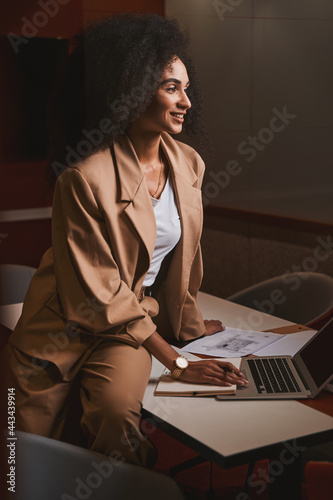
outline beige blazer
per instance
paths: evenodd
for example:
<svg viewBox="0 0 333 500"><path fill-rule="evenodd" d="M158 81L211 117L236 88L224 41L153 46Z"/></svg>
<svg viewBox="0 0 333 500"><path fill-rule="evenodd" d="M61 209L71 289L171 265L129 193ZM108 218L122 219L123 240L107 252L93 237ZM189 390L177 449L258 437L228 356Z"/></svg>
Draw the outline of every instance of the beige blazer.
<svg viewBox="0 0 333 500"><path fill-rule="evenodd" d="M95 154L74 167L67 168L57 181L54 197L52 221L52 248L46 252L33 278L25 300L22 315L10 339L10 343L36 359L51 361L57 365L64 377L70 379L74 363L98 342L106 338L122 341L137 347L156 330L163 336L173 336L177 339L186 340L201 336L205 330L202 318L196 303L196 296L202 280L202 266L200 244L202 217L201 185L204 171L204 163L198 154L189 146L174 140L167 133L163 133L161 144L169 163L181 222L182 236L174 251L167 275L159 293L158 302L151 297L146 297L139 303L138 298L154 250L156 226L153 208L144 177L134 149L127 135L111 149Z"/></svg>

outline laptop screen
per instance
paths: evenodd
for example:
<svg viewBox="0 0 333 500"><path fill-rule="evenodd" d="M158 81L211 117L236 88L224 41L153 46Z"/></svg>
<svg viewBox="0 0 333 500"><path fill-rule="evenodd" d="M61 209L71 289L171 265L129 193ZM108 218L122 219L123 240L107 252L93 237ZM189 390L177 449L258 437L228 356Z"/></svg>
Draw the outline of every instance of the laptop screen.
<svg viewBox="0 0 333 500"><path fill-rule="evenodd" d="M319 388L333 373L333 318L299 351L298 355L303 361L316 384Z"/></svg>

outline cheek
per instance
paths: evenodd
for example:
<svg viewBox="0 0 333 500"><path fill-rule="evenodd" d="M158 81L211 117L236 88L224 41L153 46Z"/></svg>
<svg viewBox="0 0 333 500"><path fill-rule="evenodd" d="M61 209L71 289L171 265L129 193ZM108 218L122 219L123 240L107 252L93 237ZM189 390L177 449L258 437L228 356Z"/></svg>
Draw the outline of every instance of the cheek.
<svg viewBox="0 0 333 500"><path fill-rule="evenodd" d="M163 102L160 102L159 108L161 112L166 112L170 110L171 109L170 107L170 103L166 101L161 101Z"/></svg>
<svg viewBox="0 0 333 500"><path fill-rule="evenodd" d="M170 113L171 109L169 105L160 103L156 117L158 117L163 120L167 119L170 115Z"/></svg>
<svg viewBox="0 0 333 500"><path fill-rule="evenodd" d="M158 98L152 102L147 110L149 115L149 118L153 120L153 121L158 120L164 120L170 116L170 112L173 108L173 103L169 96L158 96Z"/></svg>
<svg viewBox="0 0 333 500"><path fill-rule="evenodd" d="M159 111L162 113L164 112L165 113L170 112L173 107L173 100L170 95L165 95L159 99L157 104L158 106Z"/></svg>

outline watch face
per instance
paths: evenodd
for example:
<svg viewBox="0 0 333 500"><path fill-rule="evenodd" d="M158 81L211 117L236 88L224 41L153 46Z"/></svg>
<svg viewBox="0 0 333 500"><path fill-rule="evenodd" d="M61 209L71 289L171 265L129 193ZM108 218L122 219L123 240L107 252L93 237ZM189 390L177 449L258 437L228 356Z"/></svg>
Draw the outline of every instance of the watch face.
<svg viewBox="0 0 333 500"><path fill-rule="evenodd" d="M185 369L188 365L188 363L187 359L183 358L184 357L180 357L176 359L176 364L178 368Z"/></svg>

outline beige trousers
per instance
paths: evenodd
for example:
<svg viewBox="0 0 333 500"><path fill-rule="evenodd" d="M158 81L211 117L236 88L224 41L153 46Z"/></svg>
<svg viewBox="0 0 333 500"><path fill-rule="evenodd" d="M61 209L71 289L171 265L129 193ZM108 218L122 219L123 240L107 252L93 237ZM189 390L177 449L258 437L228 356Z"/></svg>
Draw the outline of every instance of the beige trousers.
<svg viewBox="0 0 333 500"><path fill-rule="evenodd" d="M151 368L151 357L147 350L141 346L137 349L124 343L103 340L97 343L88 356L82 358L81 366L77 367L77 374L73 382L64 382L55 364L49 363L36 373L36 367L32 365L31 358L15 348L7 345L4 354L8 365L7 374L7 387L15 387L16 399L16 429L57 439L62 439L66 421L70 416L72 428L69 432L75 432L80 423L88 448L108 455L115 452L131 463L151 467L156 459L154 446L140 431L140 415L143 397L149 379ZM73 419L73 402L79 393L82 409L79 420ZM32 373L27 377L25 373Z"/></svg>

